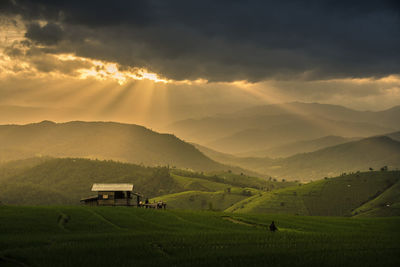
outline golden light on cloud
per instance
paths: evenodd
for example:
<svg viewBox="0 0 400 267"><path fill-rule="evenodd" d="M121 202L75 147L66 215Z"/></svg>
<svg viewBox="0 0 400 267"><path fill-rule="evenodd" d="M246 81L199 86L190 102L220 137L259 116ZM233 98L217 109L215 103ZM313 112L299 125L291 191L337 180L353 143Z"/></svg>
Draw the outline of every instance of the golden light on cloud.
<svg viewBox="0 0 400 267"><path fill-rule="evenodd" d="M35 76L39 77L48 76L72 76L73 78L84 79L93 78L100 81L115 81L121 85L125 84L131 80L139 80L137 81L148 80L157 83L166 83L193 85L205 84L209 81L202 79L177 81L172 79L163 78L158 74L150 71L144 68L122 66L117 63L82 57L77 56L73 54L54 54L44 53L39 50L34 52L38 55L26 57L23 56L15 57L10 56L5 53L0 53L0 69L3 74L10 75L20 73L28 74L30 76ZM29 48L16 45L21 53L26 53Z"/></svg>
<svg viewBox="0 0 400 267"><path fill-rule="evenodd" d="M149 80L158 83L168 83L172 81L160 77L158 74L150 72L143 68L129 67L122 70L117 63L90 59L76 56L72 54L61 54L56 56L59 61L80 61L89 63L92 66L89 68L80 68L75 71L79 73L79 79L85 79L89 77L94 78L98 80L115 80L121 85L125 84L128 80Z"/></svg>
<svg viewBox="0 0 400 267"><path fill-rule="evenodd" d="M10 18L8 17L0 17L0 76L16 75L20 74L32 77L43 77L47 76L58 77L68 76L80 79L94 78L101 81L117 81L121 86L131 80L148 80L157 83L169 83L174 81L161 77L159 74L151 72L143 68L121 66L117 63L82 57L72 54L52 54L44 51L40 45L36 45L33 49L29 45L22 43L25 39L26 28L19 17ZM38 21L43 26L44 22Z"/></svg>
<svg viewBox="0 0 400 267"><path fill-rule="evenodd" d="M37 44L33 48L28 45L24 44L26 29L20 18L10 18L0 17L0 76L24 75L31 77L63 77L83 79L93 78L100 81L115 81L120 85L126 84L129 80L146 80L158 83L169 83L191 85L205 84L209 81L203 79L178 81L162 77L158 74L150 71L144 68L126 66L122 66L117 63L78 56L72 53L64 54L49 53L45 48ZM44 22L39 21L40 25L44 26Z"/></svg>

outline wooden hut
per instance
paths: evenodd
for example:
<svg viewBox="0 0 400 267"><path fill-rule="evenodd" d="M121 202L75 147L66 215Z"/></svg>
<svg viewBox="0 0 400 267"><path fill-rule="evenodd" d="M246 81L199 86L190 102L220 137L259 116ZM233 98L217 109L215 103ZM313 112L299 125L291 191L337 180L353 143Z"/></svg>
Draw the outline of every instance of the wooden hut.
<svg viewBox="0 0 400 267"><path fill-rule="evenodd" d="M132 192L134 188L133 184L93 184L91 191L97 192L97 195L90 197L81 199L81 203L86 205L97 206L134 206L139 205L140 199L140 194ZM136 201L132 200L135 195Z"/></svg>

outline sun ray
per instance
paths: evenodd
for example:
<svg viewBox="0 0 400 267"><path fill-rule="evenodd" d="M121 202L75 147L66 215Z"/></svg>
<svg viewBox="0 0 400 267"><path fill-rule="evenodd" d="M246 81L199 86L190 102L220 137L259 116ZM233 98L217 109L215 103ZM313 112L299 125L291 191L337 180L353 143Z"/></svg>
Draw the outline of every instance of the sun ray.
<svg viewBox="0 0 400 267"><path fill-rule="evenodd" d="M340 132L343 136L347 137L346 133L347 129L339 123L336 123L325 118L324 118L318 114L314 114L310 115L309 112L303 110L299 107L286 103L282 103L282 99L287 99L285 96L277 94L272 86L264 85L262 89L256 87L261 86L259 85L249 83L241 81L239 82L233 82L232 84L237 87L260 99L268 104L280 104L279 107L288 112L295 115L300 117L304 120L329 132ZM351 138L351 135L347 136Z"/></svg>

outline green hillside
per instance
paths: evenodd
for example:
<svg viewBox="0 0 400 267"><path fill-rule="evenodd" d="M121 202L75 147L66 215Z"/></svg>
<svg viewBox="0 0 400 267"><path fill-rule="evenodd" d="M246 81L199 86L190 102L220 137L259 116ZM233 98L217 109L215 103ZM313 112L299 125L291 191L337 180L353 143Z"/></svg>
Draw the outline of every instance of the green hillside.
<svg viewBox="0 0 400 267"><path fill-rule="evenodd" d="M52 159L46 161L31 168L28 168L18 174L4 177L0 179L1 183L0 190L1 199L4 203L32 205L45 204L79 204L79 200L85 196L89 196L93 194L90 190L93 183L99 182L124 183L135 183L135 190L149 196L174 192L182 190L176 182L170 177L169 172L166 168L153 168L130 164L107 161L105 161L72 158Z"/></svg>
<svg viewBox="0 0 400 267"><path fill-rule="evenodd" d="M253 195L258 193L258 190L253 189L249 188L231 188L229 193L227 190L223 191L212 192L196 191L187 191L175 194L165 195L151 199L151 201L166 201L168 209L196 210L215 210L222 211L230 207L236 203Z"/></svg>
<svg viewBox="0 0 400 267"><path fill-rule="evenodd" d="M287 183L268 181L264 179L230 173L221 172L209 175L177 169L169 169L165 167L146 167L138 165L111 161L106 161L72 158L55 159L47 158L33 158L28 160L15 161L0 165L0 199L3 203L32 205L51 204L79 204L80 199L94 194L90 190L93 183L133 183L136 191L147 197L152 197L192 190L212 192L224 190L231 187L249 187L267 190L292 185Z"/></svg>
<svg viewBox="0 0 400 267"><path fill-rule="evenodd" d="M171 176L184 190L184 192L164 195L151 199L151 201L164 201L168 203L168 208L176 209L197 210L225 210L237 202L265 191L269 191L292 186L299 184L294 182L281 182L263 179L230 173L220 173L217 175L209 176L196 173L190 173L180 170L172 170ZM185 176L176 175L178 173Z"/></svg>
<svg viewBox="0 0 400 267"><path fill-rule="evenodd" d="M400 218L360 218L310 217L279 215L261 215L231 214L215 212L171 211L118 207L77 207L59 206L37 207L16 207L0 206L0 266L227 266L372 266L398 266L400 262L399 228ZM276 223L279 232L272 233L265 230L273 219Z"/></svg>
<svg viewBox="0 0 400 267"><path fill-rule="evenodd" d="M274 189L286 187L293 185L297 185L299 182L287 181L278 181L269 177L269 179L252 176L247 175L243 173L239 174L234 173L229 170L226 172L210 172L206 174L203 173L193 172L177 169L172 169L172 173L186 178L186 182L191 180L187 178L199 178L203 180L206 180L219 183L226 184L238 187L251 187L257 189L269 191Z"/></svg>
<svg viewBox="0 0 400 267"><path fill-rule="evenodd" d="M400 171L383 171L381 172L376 172L356 173L333 178L326 179L298 186L290 187L270 192L266 192L254 196L237 203L225 211L229 212L250 213L264 213L273 214L278 213L298 215L342 216L351 216L355 210L364 204L374 199L379 200L379 196L384 197L385 194L398 196L400 192L397 184L400 180ZM385 215L397 215L394 213Z"/></svg>
<svg viewBox="0 0 400 267"><path fill-rule="evenodd" d="M184 142L173 135L158 133L138 125L109 122L83 122L79 121L64 123L56 123L48 121L24 125L0 125L0 161L6 161L40 156L63 157L74 157L113 160L153 166L166 165L205 171L216 170L226 170L230 168L240 173L241 169L225 166L210 159L200 152L194 146Z"/></svg>
<svg viewBox="0 0 400 267"><path fill-rule="evenodd" d="M392 186L381 194L375 198L353 211L353 215L360 216L372 216L370 217L379 216L394 216L392 215L400 216L400 180Z"/></svg>
<svg viewBox="0 0 400 267"><path fill-rule="evenodd" d="M29 158L21 160L10 161L3 163L5 162L0 162L0 182L5 179L6 179L11 176L17 175L23 172L28 169L38 165L50 159L51 158L45 157L36 157L32 158Z"/></svg>

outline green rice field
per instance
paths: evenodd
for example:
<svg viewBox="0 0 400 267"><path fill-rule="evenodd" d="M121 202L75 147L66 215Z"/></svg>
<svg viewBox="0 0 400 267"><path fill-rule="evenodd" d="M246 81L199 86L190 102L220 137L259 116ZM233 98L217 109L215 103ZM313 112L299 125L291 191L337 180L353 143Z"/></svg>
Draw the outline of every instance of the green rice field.
<svg viewBox="0 0 400 267"><path fill-rule="evenodd" d="M0 266L236 266L400 266L400 217L374 218L328 217L228 213L205 211L159 210L122 207L78 207L58 206L36 207L0 206ZM267 231L267 226L274 220L279 230L275 232Z"/></svg>

